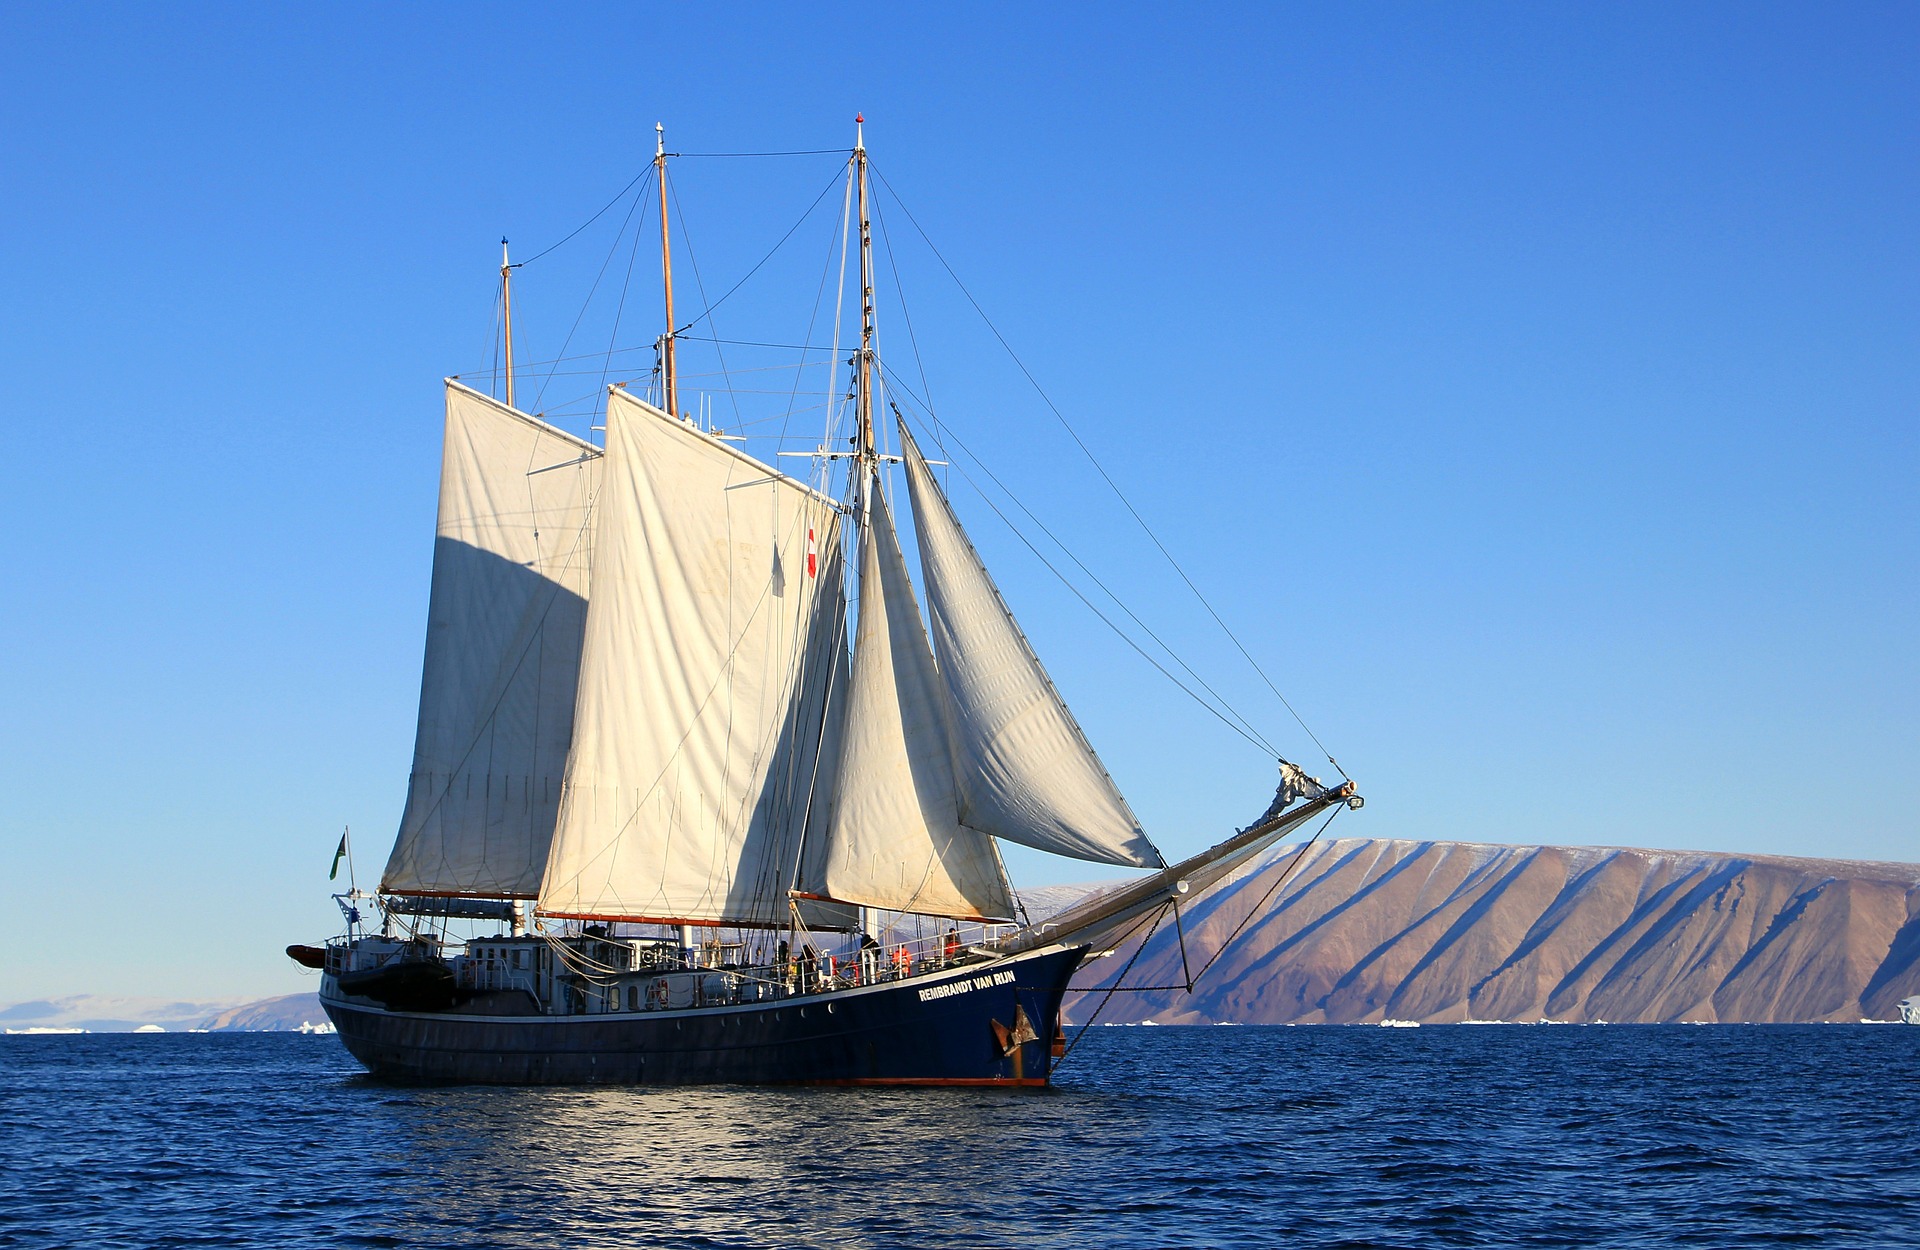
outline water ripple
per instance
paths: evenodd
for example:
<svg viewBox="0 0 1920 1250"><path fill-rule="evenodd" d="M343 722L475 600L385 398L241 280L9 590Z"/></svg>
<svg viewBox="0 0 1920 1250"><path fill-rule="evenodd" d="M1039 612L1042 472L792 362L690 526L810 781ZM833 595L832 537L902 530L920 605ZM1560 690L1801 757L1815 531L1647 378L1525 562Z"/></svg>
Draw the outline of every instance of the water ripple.
<svg viewBox="0 0 1920 1250"><path fill-rule="evenodd" d="M1920 1166L1910 1145L1920 1110L1920 1028L1611 1028L1105 1029L1090 1035L1054 1090L1034 1093L892 1089L397 1089L368 1080L331 1039L278 1035L0 1037L0 1245L30 1247L887 1247L1268 1247L1913 1245L1920 1218Z"/></svg>

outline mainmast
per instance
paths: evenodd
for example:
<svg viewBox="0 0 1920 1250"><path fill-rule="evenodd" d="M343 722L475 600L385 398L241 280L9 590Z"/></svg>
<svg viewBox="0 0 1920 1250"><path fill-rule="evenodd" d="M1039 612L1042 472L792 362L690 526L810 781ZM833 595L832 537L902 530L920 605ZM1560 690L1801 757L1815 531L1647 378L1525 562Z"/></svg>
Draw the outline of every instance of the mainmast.
<svg viewBox="0 0 1920 1250"><path fill-rule="evenodd" d="M510 276L512 267L508 257L508 240L504 235L501 241L502 251L502 262L501 266L505 376L505 403L511 409L515 402Z"/></svg>
<svg viewBox="0 0 1920 1250"><path fill-rule="evenodd" d="M862 317L861 344L857 365L857 413L859 425L860 462L863 472L863 499L877 468L876 448L872 413L874 353L873 349L875 306L868 196L868 169L863 137L863 115L856 114L856 145L853 156L856 172L860 238L860 262Z"/></svg>
<svg viewBox="0 0 1920 1250"><path fill-rule="evenodd" d="M877 487L878 468L872 412L874 313L874 290L868 198L868 166L863 134L864 115L857 112L855 158L860 238L860 267L862 314L861 345L858 360L857 412L859 424L861 481L861 526L870 523L872 491ZM865 935L869 926L868 909L862 905L858 910L859 929Z"/></svg>
<svg viewBox="0 0 1920 1250"><path fill-rule="evenodd" d="M666 327L662 342L663 394L663 407L671 416L680 416L677 399L677 382L675 352L675 327L671 268L666 159L663 124L656 122L656 179L659 185L661 241Z"/></svg>

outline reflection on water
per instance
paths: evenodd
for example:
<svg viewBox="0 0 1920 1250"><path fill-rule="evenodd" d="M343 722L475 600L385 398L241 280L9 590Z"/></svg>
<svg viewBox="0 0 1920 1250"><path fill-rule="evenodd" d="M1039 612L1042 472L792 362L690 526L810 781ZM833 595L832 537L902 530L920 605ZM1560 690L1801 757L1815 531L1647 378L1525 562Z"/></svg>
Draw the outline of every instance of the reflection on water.
<svg viewBox="0 0 1920 1250"><path fill-rule="evenodd" d="M1036 1200L1071 1204L1071 1187L1041 1173L1100 1097L1008 1091L694 1088L668 1089L385 1090L378 1109L379 1136L391 1138L393 1168L431 1160L426 1176L395 1188L386 1231L413 1244L447 1229L447 1210L497 1210L518 1244L531 1244L543 1228L600 1244L633 1237L643 1244L694 1234L716 1244L900 1245L923 1229L984 1229L1002 1223L1010 1204L1031 1210Z"/></svg>
<svg viewBox="0 0 1920 1250"><path fill-rule="evenodd" d="M0 1244L117 1246L216 1245L823 1247L967 1246L1770 1245L1785 1237L1852 1246L1913 1245L1920 1177L1909 1141L1920 1107L1920 1028L1096 1029L1053 1090L392 1088L362 1077L333 1039L290 1036L0 1038Z"/></svg>

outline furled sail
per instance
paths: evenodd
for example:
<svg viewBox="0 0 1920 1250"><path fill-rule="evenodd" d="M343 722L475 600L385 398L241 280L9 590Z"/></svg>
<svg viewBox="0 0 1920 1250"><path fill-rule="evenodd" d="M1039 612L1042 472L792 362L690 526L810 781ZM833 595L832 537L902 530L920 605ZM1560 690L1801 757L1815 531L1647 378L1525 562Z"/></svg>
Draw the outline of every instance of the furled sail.
<svg viewBox="0 0 1920 1250"><path fill-rule="evenodd" d="M589 611L569 776L538 905L544 914L569 917L757 925L785 924L804 819L821 800L817 763L835 660L844 644L844 600L838 577L839 515L834 501L617 389L610 392L605 476L595 538L597 593Z"/></svg>
<svg viewBox="0 0 1920 1250"><path fill-rule="evenodd" d="M862 542L858 620L831 823L826 839L810 839L804 886L837 900L914 913L1000 920L1014 915L1010 887L990 837L962 823L947 733L945 701L898 540L883 495L874 490Z"/></svg>
<svg viewBox="0 0 1920 1250"><path fill-rule="evenodd" d="M961 821L974 829L1038 849L1089 861L1154 868L1164 863L1092 749L1006 605L904 424L900 425L933 639L952 714L951 737Z"/></svg>
<svg viewBox="0 0 1920 1250"><path fill-rule="evenodd" d="M380 886L388 893L514 897L534 897L547 859L570 745L591 561L591 519L601 474L601 455L591 445L450 380L447 384L443 464L414 762L400 830Z"/></svg>

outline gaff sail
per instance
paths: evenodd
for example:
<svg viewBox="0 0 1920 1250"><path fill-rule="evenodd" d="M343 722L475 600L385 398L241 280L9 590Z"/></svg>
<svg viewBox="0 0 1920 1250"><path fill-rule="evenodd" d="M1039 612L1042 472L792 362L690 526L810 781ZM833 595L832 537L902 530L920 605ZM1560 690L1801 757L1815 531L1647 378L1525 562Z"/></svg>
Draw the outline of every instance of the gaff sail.
<svg viewBox="0 0 1920 1250"><path fill-rule="evenodd" d="M398 836L380 884L390 894L534 897L547 861L570 745L591 567L591 521L602 466L594 446L450 380L446 386L445 440L414 762Z"/></svg>
<svg viewBox="0 0 1920 1250"><path fill-rule="evenodd" d="M605 479L595 538L597 593L588 612L572 752L559 819L539 898L539 911L557 917L770 926L788 923L790 884L808 812L824 812L817 765L831 678L842 643L836 502L616 388L609 393Z"/></svg>

